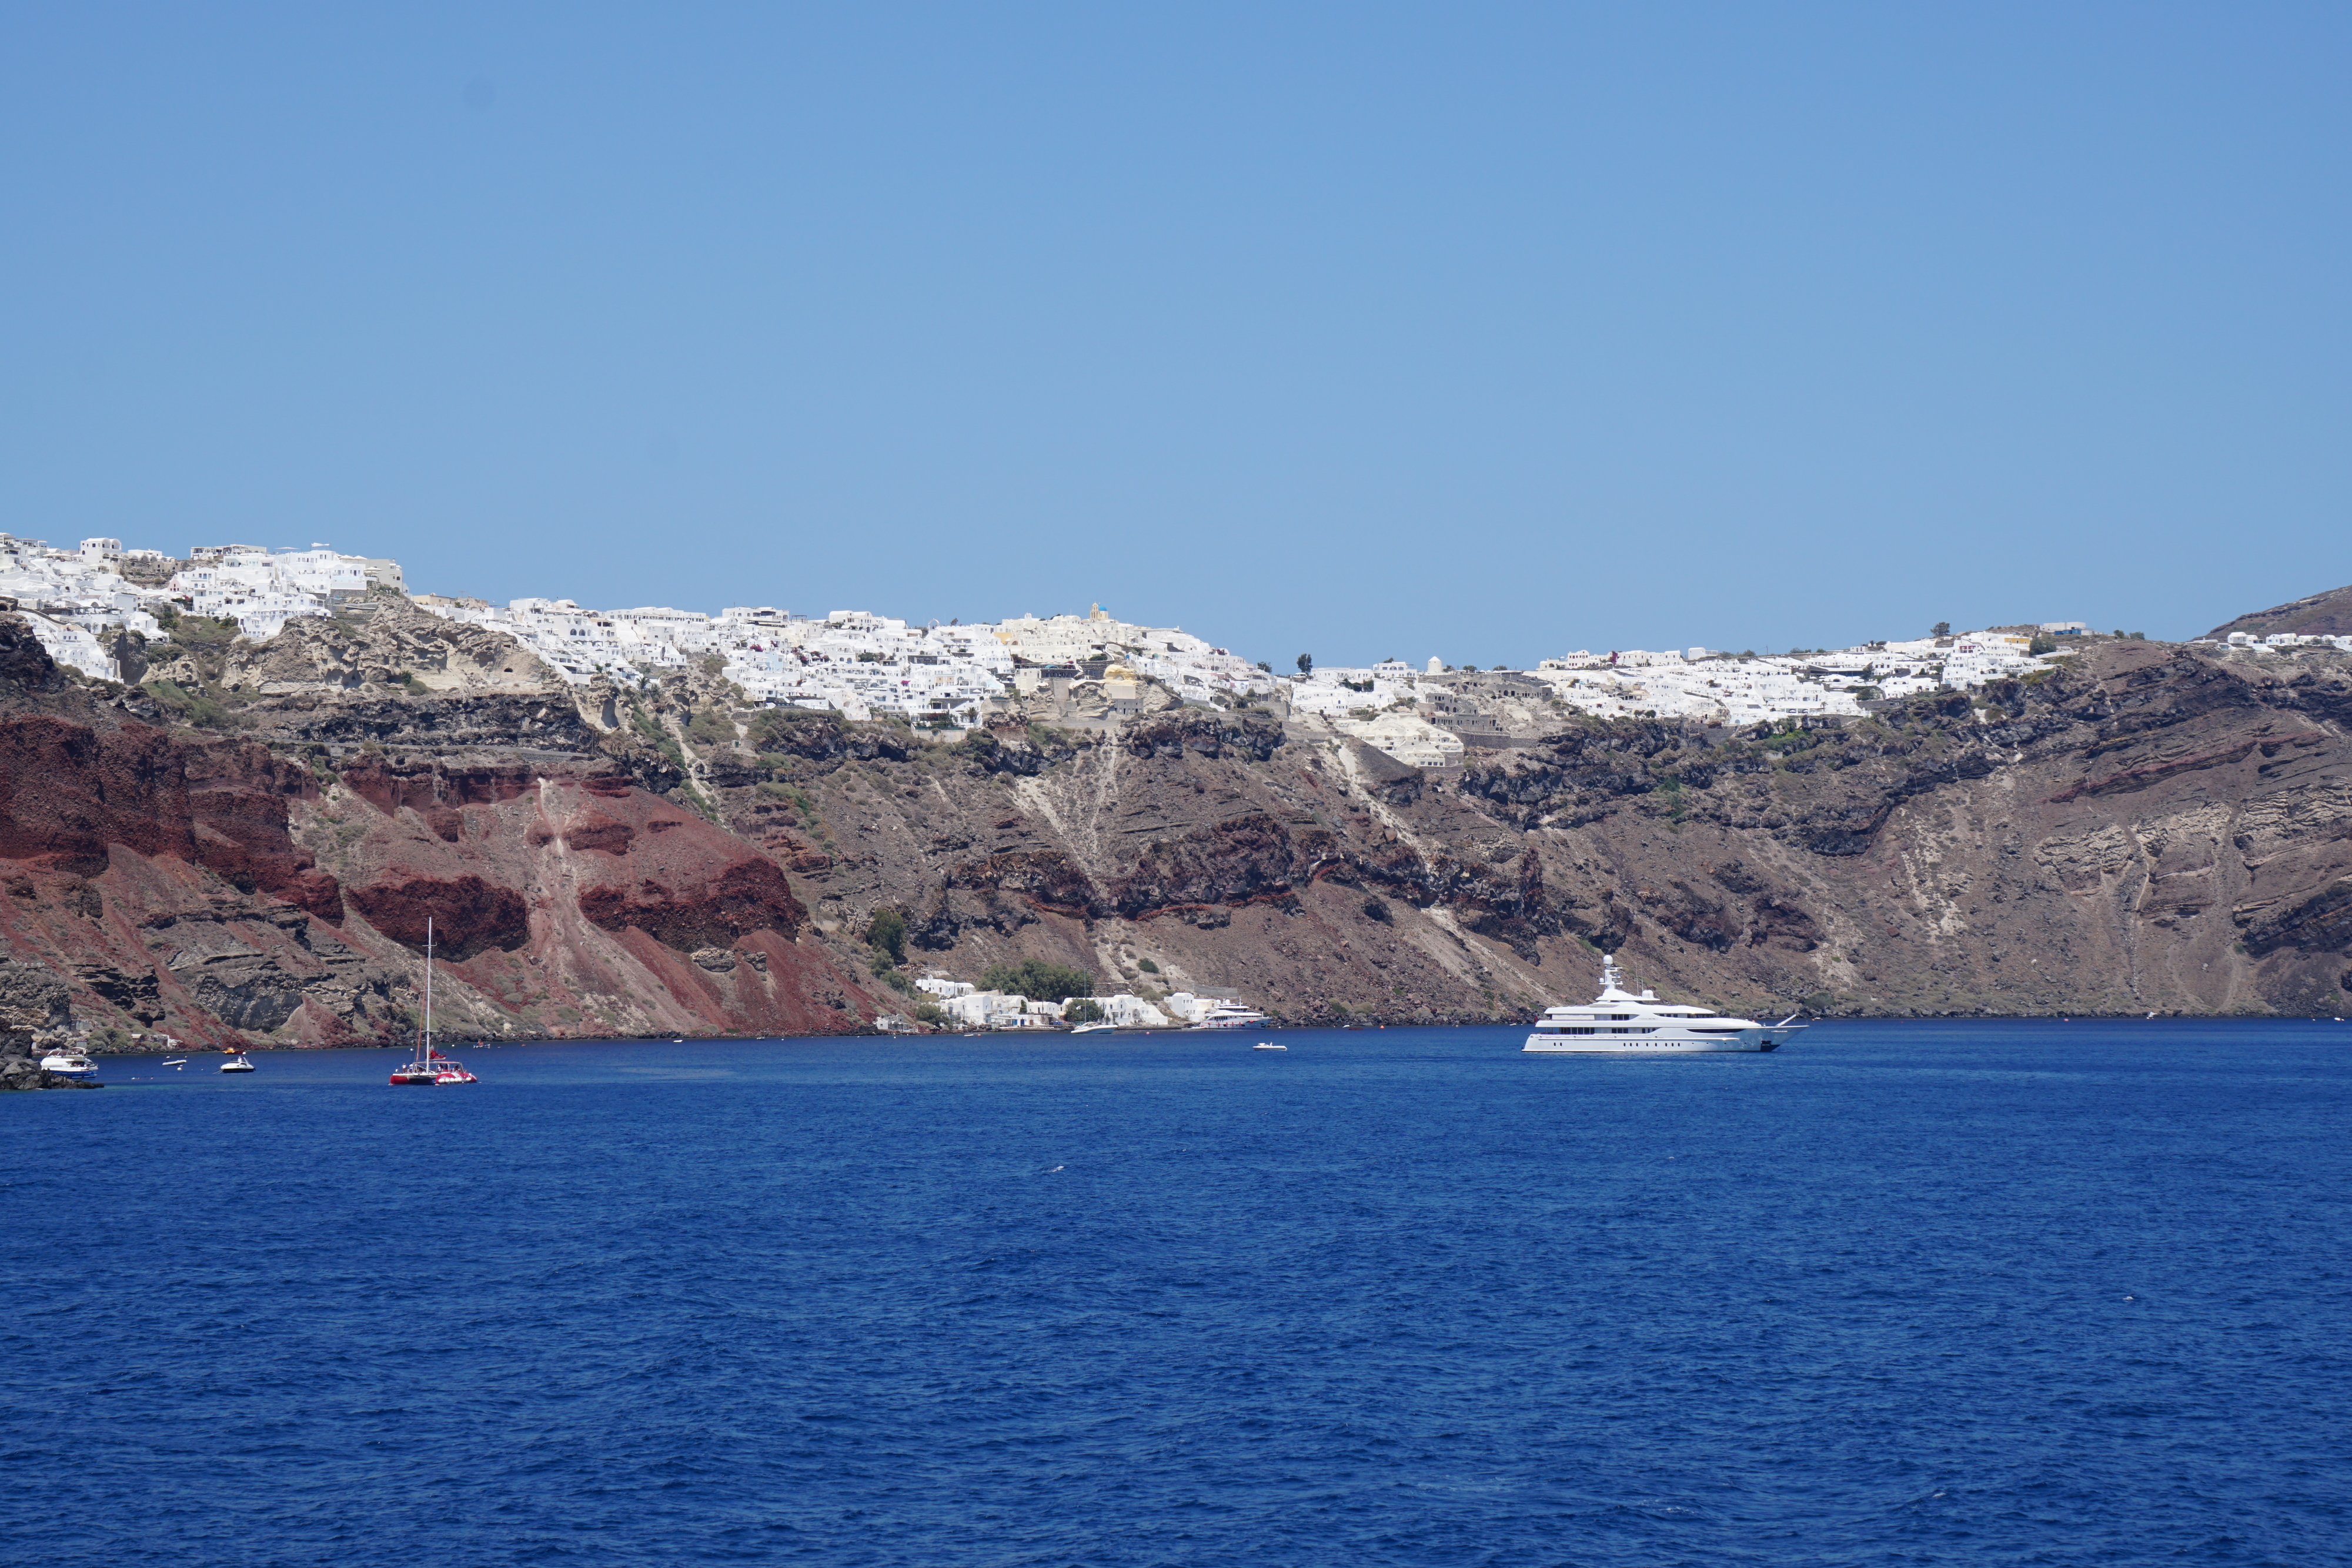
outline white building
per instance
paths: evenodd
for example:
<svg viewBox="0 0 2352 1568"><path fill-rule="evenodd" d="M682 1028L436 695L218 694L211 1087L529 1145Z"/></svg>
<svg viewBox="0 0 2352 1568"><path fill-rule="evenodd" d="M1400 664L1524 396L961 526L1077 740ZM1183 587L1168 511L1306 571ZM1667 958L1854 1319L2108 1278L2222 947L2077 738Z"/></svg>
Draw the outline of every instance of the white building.
<svg viewBox="0 0 2352 1568"><path fill-rule="evenodd" d="M1409 766L1423 768L1449 768L1460 765L1465 748L1459 737L1410 712L1392 711L1380 714L1369 720L1340 718L1334 721L1334 727Z"/></svg>
<svg viewBox="0 0 2352 1568"><path fill-rule="evenodd" d="M1411 703L1418 694L1419 683L1416 674L1402 664L1392 661L1370 667L1322 666L1287 681L1290 709L1297 714L1313 714L1331 717L1365 710L1378 711L1401 702Z"/></svg>
<svg viewBox="0 0 2352 1568"><path fill-rule="evenodd" d="M1171 1019L1158 1008L1130 994L1122 992L1108 997L1094 998L1102 1009L1105 1019L1120 1028L1167 1028L1171 1026Z"/></svg>
<svg viewBox="0 0 2352 1568"><path fill-rule="evenodd" d="M1221 695L1234 700L1273 691L1274 677L1227 650L1177 628L1157 628L1117 621L1097 607L1087 616L1063 615L1042 619L1032 615L1005 619L982 628L1020 662L1036 666L1083 666L1092 662L1118 663L1160 684L1182 701L1207 703Z"/></svg>
<svg viewBox="0 0 2352 1568"><path fill-rule="evenodd" d="M306 615L327 615L337 605L364 597L370 587L370 566L365 558L342 555L322 545L305 550L273 551L257 546L196 547L191 553L191 564L175 574L163 591L201 615L236 621L241 635L257 642L276 636L289 620Z"/></svg>
<svg viewBox="0 0 2352 1568"><path fill-rule="evenodd" d="M1685 653L1624 651L1598 655L1584 652L1542 661L1536 673L1568 706L1603 716L1654 716L1735 725L1820 716L1859 716L1865 695L1898 698L1944 687L1969 689L2043 667L2053 655L2032 655L2029 637L2011 633L1970 632L1955 637L1879 643L1804 657L1721 654L1696 647Z"/></svg>

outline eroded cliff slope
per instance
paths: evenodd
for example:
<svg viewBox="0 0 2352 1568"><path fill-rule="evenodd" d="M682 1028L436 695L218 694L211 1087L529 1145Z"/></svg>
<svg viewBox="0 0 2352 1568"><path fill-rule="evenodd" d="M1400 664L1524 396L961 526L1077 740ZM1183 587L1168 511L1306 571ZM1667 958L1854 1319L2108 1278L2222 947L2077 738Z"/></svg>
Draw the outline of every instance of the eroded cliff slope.
<svg viewBox="0 0 2352 1568"><path fill-rule="evenodd" d="M645 688L568 688L519 648L397 606L365 624L307 625L262 648L156 649L172 683L123 691L70 682L0 617L0 931L13 955L67 980L78 1015L115 1039L158 1030L199 1041L394 1040L410 1028L426 917L445 961L436 1003L453 1033L510 1035L836 1030L908 1006L870 970L866 932L879 909L905 916L908 978L928 967L969 979L1003 960L1042 956L1089 969L1108 991L1228 988L1293 1019L1509 1018L1591 986L1596 949L1614 950L1643 985L1737 1009L1873 1012L2341 1011L2352 998L2352 659L2318 650L2279 658L2103 639L2037 681L1885 706L1870 719L1778 733L1592 721L1426 776L1345 738L1265 713L1181 708L1068 732L1017 720L950 743L800 710L751 710L713 674L681 675Z"/></svg>
<svg viewBox="0 0 2352 1568"><path fill-rule="evenodd" d="M2352 713L2352 663L2336 654L2262 661L2118 640L2042 680L1893 706L1870 720L1780 733L1705 731L1665 724L1585 723L1526 749L1479 754L1456 778L1423 777L1356 744L1251 716L1166 715L1081 742L1039 730L851 758L806 744L779 774L791 787L723 790L730 822L787 857L824 927L855 934L877 906L902 908L919 948L959 975L1023 953L1076 962L1136 988L1186 983L1231 986L1292 1016L1470 1017L1510 1013L1591 985L1593 949L1610 948L1660 990L1735 1005L1860 1011L2341 1010L2352 975L2352 784L2342 725ZM814 716L803 727L821 737L843 732Z"/></svg>
<svg viewBox="0 0 2352 1568"><path fill-rule="evenodd" d="M86 689L62 676L13 617L0 617L0 932L11 955L69 982L76 1014L108 1046L155 1032L194 1044L405 1040L415 1024L428 920L437 952L436 1020L452 1036L819 1032L861 1027L876 1009L856 977L809 935L807 915L774 859L658 793L668 762L633 738L607 741L542 669L429 690L336 690L317 681L269 695L206 682L214 733L173 724L184 710L140 693Z"/></svg>

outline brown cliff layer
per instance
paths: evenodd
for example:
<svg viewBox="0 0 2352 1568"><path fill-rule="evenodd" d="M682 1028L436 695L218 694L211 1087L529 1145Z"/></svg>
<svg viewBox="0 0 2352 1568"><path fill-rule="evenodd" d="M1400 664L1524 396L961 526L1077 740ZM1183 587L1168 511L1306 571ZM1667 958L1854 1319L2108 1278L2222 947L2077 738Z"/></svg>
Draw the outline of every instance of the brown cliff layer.
<svg viewBox="0 0 2352 1568"><path fill-rule="evenodd" d="M1136 989L1183 984L1227 986L1294 1017L1456 1018L1510 1014L1591 986L1593 948L1612 949L1660 989L1749 1009L1797 1005L1853 1012L2341 1011L2352 974L2352 766L2342 726L2352 714L2352 662L2330 652L2282 661L2104 640L2046 677L1889 706L1872 719L1780 733L1703 731L1671 724L1585 722L1530 748L1475 754L1457 779L1425 778L1358 745L1247 716L1161 715L1097 740L1014 731L896 758L786 757L765 787L722 789L729 821L796 867L824 928L854 936L879 906L903 911L918 956L967 978L1004 957L1053 956Z"/></svg>
<svg viewBox="0 0 2352 1568"><path fill-rule="evenodd" d="M2352 635L2352 585L2309 596L2265 610L2242 615L2207 632L2208 637L2225 640L2233 633L2243 632L2259 637L2284 632L2309 635Z"/></svg>
<svg viewBox="0 0 2352 1568"><path fill-rule="evenodd" d="M513 647L457 643L436 687L367 678L394 632L412 664L433 651L407 622L226 653L221 667L275 678L215 684L220 734L169 727L180 712L146 693L92 691L62 677L0 617L0 932L13 954L68 980L82 1019L113 1034L162 1029L189 1041L392 1040L409 1029L425 919L446 960L436 999L454 1034L779 1033L852 1028L902 1001L867 977L865 932L878 909L905 916L909 965L972 979L998 961L1038 956L1087 967L1108 990L1227 987L1290 1018L1508 1018L1591 986L1595 949L1616 950L1644 985L1729 1006L1871 1012L2343 1011L2352 982L2352 661L2328 651L2280 659L2100 640L2046 678L1885 706L1871 719L1773 733L1590 721L1444 776L1421 774L1357 743L1255 713L1160 712L1083 735L1018 723L944 745L823 714L749 710L724 683L697 674L642 690L566 689Z"/></svg>
<svg viewBox="0 0 2352 1568"><path fill-rule="evenodd" d="M826 1032L862 1026L875 1004L823 945L805 936L807 915L772 858L645 787L597 743L528 763L466 751L345 747L341 758L301 736L318 716L308 695L244 718L252 739L163 729L58 681L17 622L0 616L0 673L15 712L0 717L0 934L10 955L67 982L76 1015L105 1046L152 1032L198 1045L403 1041L415 1028L427 919L437 941L436 1019L448 1033L511 1037L625 1034ZM409 738L470 732L467 695L406 697ZM582 722L567 702L531 724L577 731Z"/></svg>

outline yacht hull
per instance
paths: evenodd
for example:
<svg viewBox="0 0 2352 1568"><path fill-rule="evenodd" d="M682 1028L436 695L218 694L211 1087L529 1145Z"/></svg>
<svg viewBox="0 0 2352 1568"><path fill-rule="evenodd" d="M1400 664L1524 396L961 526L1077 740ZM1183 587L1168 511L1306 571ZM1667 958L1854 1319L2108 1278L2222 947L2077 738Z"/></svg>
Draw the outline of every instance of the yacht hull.
<svg viewBox="0 0 2352 1568"><path fill-rule="evenodd" d="M1530 1036L1523 1047L1524 1053L1620 1056L1655 1056L1690 1054L1760 1053L1772 1051L1784 1042L1788 1036L1769 1031L1752 1039L1744 1035L1719 1040L1683 1040L1585 1039L1562 1040L1545 1036Z"/></svg>
<svg viewBox="0 0 2352 1568"><path fill-rule="evenodd" d="M1648 1046L1556 1046L1550 1041L1528 1041L1518 1049L1536 1055L1756 1055L1763 1051L1777 1051L1781 1047L1778 1039L1768 1039L1764 1043L1754 1046L1720 1046L1674 1041Z"/></svg>

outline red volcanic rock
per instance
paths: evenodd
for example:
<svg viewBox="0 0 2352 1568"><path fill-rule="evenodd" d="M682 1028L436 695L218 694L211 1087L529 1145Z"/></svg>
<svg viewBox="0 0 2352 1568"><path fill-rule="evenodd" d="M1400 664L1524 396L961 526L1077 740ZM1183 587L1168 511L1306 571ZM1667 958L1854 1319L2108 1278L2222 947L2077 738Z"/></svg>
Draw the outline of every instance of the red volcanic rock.
<svg viewBox="0 0 2352 1568"><path fill-rule="evenodd" d="M189 742L134 722L106 732L53 716L30 715L0 721L0 858L89 877L105 871L110 844L205 866L243 891L279 892L303 881L313 870L311 860L288 836L289 803L313 788L306 772L278 761L260 747L233 741ZM333 879L305 883L299 901L324 903Z"/></svg>
<svg viewBox="0 0 2352 1568"><path fill-rule="evenodd" d="M534 1009L532 1027L562 1026L562 1010L585 1015L574 1029L836 1030L856 1025L874 1006L856 979L837 970L821 946L793 941L808 919L781 865L751 845L667 800L605 777L532 776L526 789L499 781L436 785L426 766L369 770L367 798L394 802L343 853L344 897L374 930L414 951L422 945L425 916L432 915L452 984L477 985L484 1001Z"/></svg>
<svg viewBox="0 0 2352 1568"><path fill-rule="evenodd" d="M330 924L340 925L345 917L345 902L337 878L315 867L302 873L290 883L277 890L278 895L295 906Z"/></svg>
<svg viewBox="0 0 2352 1568"><path fill-rule="evenodd" d="M348 768L342 776L345 786L389 816L406 807L424 812L471 805L499 804L530 793L536 786L536 772L525 764L497 764L446 768L431 762L392 763L371 761Z"/></svg>
<svg viewBox="0 0 2352 1568"><path fill-rule="evenodd" d="M93 712L19 712L0 717L0 951L33 956L68 984L81 1023L122 1033L160 1030L192 1044L395 1040L409 1026L429 918L453 1027L518 1035L670 1031L828 1031L856 1027L876 1009L858 973L840 967L820 944L795 941L808 916L773 857L604 769L568 778L526 763L362 762L324 800L310 769L247 741L173 733Z"/></svg>
<svg viewBox="0 0 2352 1568"><path fill-rule="evenodd" d="M425 949L429 916L436 952L459 962L492 948L512 951L524 946L530 936L529 910L522 895L511 888L494 885L470 874L444 880L419 876L350 889L347 899L380 933L420 953Z"/></svg>
<svg viewBox="0 0 2352 1568"><path fill-rule="evenodd" d="M565 846L572 851L593 850L617 854L625 854L637 833L631 826L597 812L567 831L562 834Z"/></svg>
<svg viewBox="0 0 2352 1568"><path fill-rule="evenodd" d="M630 883L608 883L583 890L579 900L581 910L595 925L614 933L635 926L667 946L681 950L730 946L751 932L772 929L790 937L806 919L806 911L792 893L784 873L771 861L749 856L738 859L709 880L680 885L650 876Z"/></svg>

